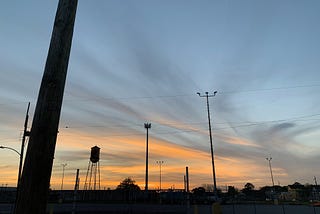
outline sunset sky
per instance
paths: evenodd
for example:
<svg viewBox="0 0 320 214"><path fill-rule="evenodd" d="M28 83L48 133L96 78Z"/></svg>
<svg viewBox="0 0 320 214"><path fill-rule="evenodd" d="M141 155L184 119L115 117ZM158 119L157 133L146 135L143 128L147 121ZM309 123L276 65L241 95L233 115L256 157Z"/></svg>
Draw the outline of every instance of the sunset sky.
<svg viewBox="0 0 320 214"><path fill-rule="evenodd" d="M61 184L62 164L66 163L64 189L73 189L76 169L80 168L80 188L83 188L91 147L98 145L101 149L101 187L114 189L125 177L131 177L144 189L146 132L144 122L153 124L149 132L149 189L159 188L159 167L155 162L162 159L162 188L183 188L183 178L185 167L189 167L191 189L206 184L212 184L212 174L206 100L197 96L197 92L218 92L216 96L210 99L210 105L217 180L218 187L230 185L242 188L249 181L257 187L271 185L270 171L266 157L272 156L272 168L276 184L287 185L295 182L314 183L314 176L320 179L319 161L320 157L320 71L320 12L320 0L221 0L99 0L91 1L79 0L62 110L51 181L52 188L59 189ZM29 128L32 120L45 63L58 1L20 1L2 1L0 9L0 145L20 149L23 126L27 103L31 102ZM0 185L16 186L19 156L10 150L0 149Z"/></svg>

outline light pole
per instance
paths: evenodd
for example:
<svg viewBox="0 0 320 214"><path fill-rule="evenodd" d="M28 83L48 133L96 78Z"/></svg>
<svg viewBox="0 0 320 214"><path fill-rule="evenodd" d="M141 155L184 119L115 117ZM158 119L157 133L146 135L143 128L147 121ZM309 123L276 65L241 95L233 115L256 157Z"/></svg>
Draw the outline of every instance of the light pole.
<svg viewBox="0 0 320 214"><path fill-rule="evenodd" d="M19 155L20 156L22 155L15 149L10 147L4 146L0 146L0 149L8 149L13 151Z"/></svg>
<svg viewBox="0 0 320 214"><path fill-rule="evenodd" d="M144 127L146 130L146 167L145 182L145 191L148 191L148 129L151 128L151 123L144 123Z"/></svg>
<svg viewBox="0 0 320 214"><path fill-rule="evenodd" d="M211 122L210 116L209 101L209 97L214 97L216 95L217 91L214 91L214 93L210 95L209 94L208 92L205 92L205 95L202 95L198 92L199 97L204 97L206 98L207 106L208 123L209 127L209 136L210 140L211 154L212 170L213 178L214 189L214 193L216 197L218 196L217 192L216 181L215 169L214 158L213 146L212 139Z"/></svg>
<svg viewBox="0 0 320 214"><path fill-rule="evenodd" d="M161 174L161 170L162 164L165 162L163 161L159 160L155 162L159 165L160 176L159 179L160 186L159 184L159 190L161 193L161 181L162 181L161 177L162 179Z"/></svg>
<svg viewBox="0 0 320 214"><path fill-rule="evenodd" d="M272 185L274 188L274 182L272 170L271 163L272 157L271 156L268 158L265 159L268 160L269 164L270 173L271 175Z"/></svg>
<svg viewBox="0 0 320 214"><path fill-rule="evenodd" d="M61 192L63 189L64 175L65 168L67 165L67 163L64 163L60 165L63 167L62 176L61 188Z"/></svg>
<svg viewBox="0 0 320 214"><path fill-rule="evenodd" d="M17 199L19 188L21 176L20 172L21 174L21 160L22 156L21 153L20 153L15 149L10 147L4 146L0 146L0 149L7 149L13 151L19 155L20 161L19 165L18 178L17 182L16 197L16 201ZM16 205L16 202L15 203Z"/></svg>

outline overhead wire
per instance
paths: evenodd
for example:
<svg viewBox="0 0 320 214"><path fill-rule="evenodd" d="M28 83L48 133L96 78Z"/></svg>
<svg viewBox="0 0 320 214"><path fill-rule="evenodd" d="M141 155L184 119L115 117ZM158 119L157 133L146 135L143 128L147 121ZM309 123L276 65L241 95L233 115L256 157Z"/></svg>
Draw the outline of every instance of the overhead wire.
<svg viewBox="0 0 320 214"><path fill-rule="evenodd" d="M140 96L130 97L94 97L79 99L70 99L66 98L65 101L70 102L74 102L78 101L81 102L99 100L129 100L148 99L156 99L169 98L186 97L195 96L195 92L193 95L193 93L191 94L187 94L167 95L162 95L148 96L144 96L138 97ZM220 90L219 93L222 94L244 93L259 92L266 91L283 90L290 89L305 88L316 87L320 87L320 84L311 84L309 85L302 85L290 86L278 87L270 88L252 89L246 90L230 91L226 91Z"/></svg>
<svg viewBox="0 0 320 214"><path fill-rule="evenodd" d="M128 100L149 99L154 99L169 98L186 97L195 96L195 92L191 94L186 94L166 95L145 96L121 97L85 97L81 98L73 99L66 97L64 98L64 102L81 102L99 100ZM219 93L222 94L243 93L258 92L266 91L281 90L291 89L304 88L316 87L320 87L320 84L310 84L308 85L302 85L288 86L280 87L253 89L245 90L229 91L219 90ZM16 101L12 102L0 103L0 105L9 105L24 104L28 102L26 101ZM74 97L76 96L72 95L70 95ZM67 91L66 94L68 94Z"/></svg>
<svg viewBox="0 0 320 214"><path fill-rule="evenodd" d="M294 121L300 121L302 117L303 118L308 118L313 117L320 116L320 114L314 114L310 115L307 115L289 118L285 119L275 120L266 121L254 122L247 123L249 122L243 122L244 124L234 126L222 127L215 127L213 124L213 130L221 130L239 128L254 126L262 125L270 123L276 123ZM170 131L156 132L153 131L152 133L158 135L176 134L181 133L185 133L200 132L205 130L203 129L196 129L182 130L178 128L173 128L178 130L174 131ZM144 133L127 133L125 134L108 134L108 137L123 136L129 136L144 135ZM305 119L302 121L316 120L312 118L313 119ZM94 126L82 126L83 128L90 127L96 127ZM98 127L102 127L106 128L110 126L100 126ZM67 128L74 128L71 126L67 126L69 127L64 127ZM183 125L183 123L182 123L178 123L176 124ZM161 124L155 124L158 125L163 125ZM206 123L201 123L204 124L208 124ZM231 124L233 123L228 123ZM136 124L135 127L137 126ZM131 126L126 126L129 127Z"/></svg>
<svg viewBox="0 0 320 214"><path fill-rule="evenodd" d="M228 129L246 127L260 125L268 123L282 122L295 120L296 121L303 118L310 117L319 116L320 114L315 114L311 115L307 115L285 119L269 121L244 122L237 122L215 123L219 125L224 124L240 124L242 125L231 126L219 128L215 127L212 129L217 130ZM181 97L196 96L193 94L181 94L177 95L165 95L153 96L133 97L129 97L105 98L101 97L99 98L95 97L91 98L86 98L78 100L70 100L66 99L65 101L69 102L76 101L87 101L103 99L110 100L116 100L114 99L123 100L148 99L174 98ZM311 84L309 85L302 85L290 86L259 89L246 90L232 91L220 91L219 93L223 94L234 93L240 93L255 92L264 91L281 90L301 88L319 87L320 84ZM62 128L85 128L90 127L94 128L121 127L136 127L141 125L135 124L137 125L89 125L73 126L67 125ZM157 125L163 126L178 125L198 125L196 124L202 125L208 122L189 122L187 123L162 123L164 124L158 123ZM11 105L27 103L23 101L19 102L15 101L11 103L0 103L0 105ZM197 130L179 130L181 131L167 132L162 134L170 133L174 134L180 132L194 132ZM312 119L305 119L302 121L309 121ZM317 120L316 118L311 120Z"/></svg>

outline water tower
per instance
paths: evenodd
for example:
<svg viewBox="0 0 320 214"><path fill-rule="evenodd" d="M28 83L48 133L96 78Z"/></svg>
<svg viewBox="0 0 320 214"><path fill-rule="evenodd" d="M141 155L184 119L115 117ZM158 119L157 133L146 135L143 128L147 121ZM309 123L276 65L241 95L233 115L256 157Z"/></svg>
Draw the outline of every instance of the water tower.
<svg viewBox="0 0 320 214"><path fill-rule="evenodd" d="M88 167L85 182L84 186L84 190L100 190L100 167L99 163L100 155L100 148L96 146L95 146L91 148L91 153L88 165Z"/></svg>

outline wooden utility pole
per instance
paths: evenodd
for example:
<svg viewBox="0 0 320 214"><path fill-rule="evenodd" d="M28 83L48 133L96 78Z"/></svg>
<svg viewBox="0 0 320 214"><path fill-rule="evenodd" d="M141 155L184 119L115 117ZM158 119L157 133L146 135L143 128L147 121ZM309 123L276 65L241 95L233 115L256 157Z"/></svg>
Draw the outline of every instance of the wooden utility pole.
<svg viewBox="0 0 320 214"><path fill-rule="evenodd" d="M26 137L29 137L31 132L27 131L28 125L29 113L30 103L29 101L28 105L25 119L23 135L22 139L21 148L20 157L19 166L18 175L17 184L17 188L15 202L15 207L17 204L17 200L19 192L20 185L21 179L22 168L23 162L24 149L26 140Z"/></svg>
<svg viewBox="0 0 320 214"><path fill-rule="evenodd" d="M39 93L30 134L28 147L25 160L15 212L17 214L41 214L46 213L46 207L55 149L57 135L66 78L73 33L77 4L77 0L59 0L51 40L44 72Z"/></svg>

